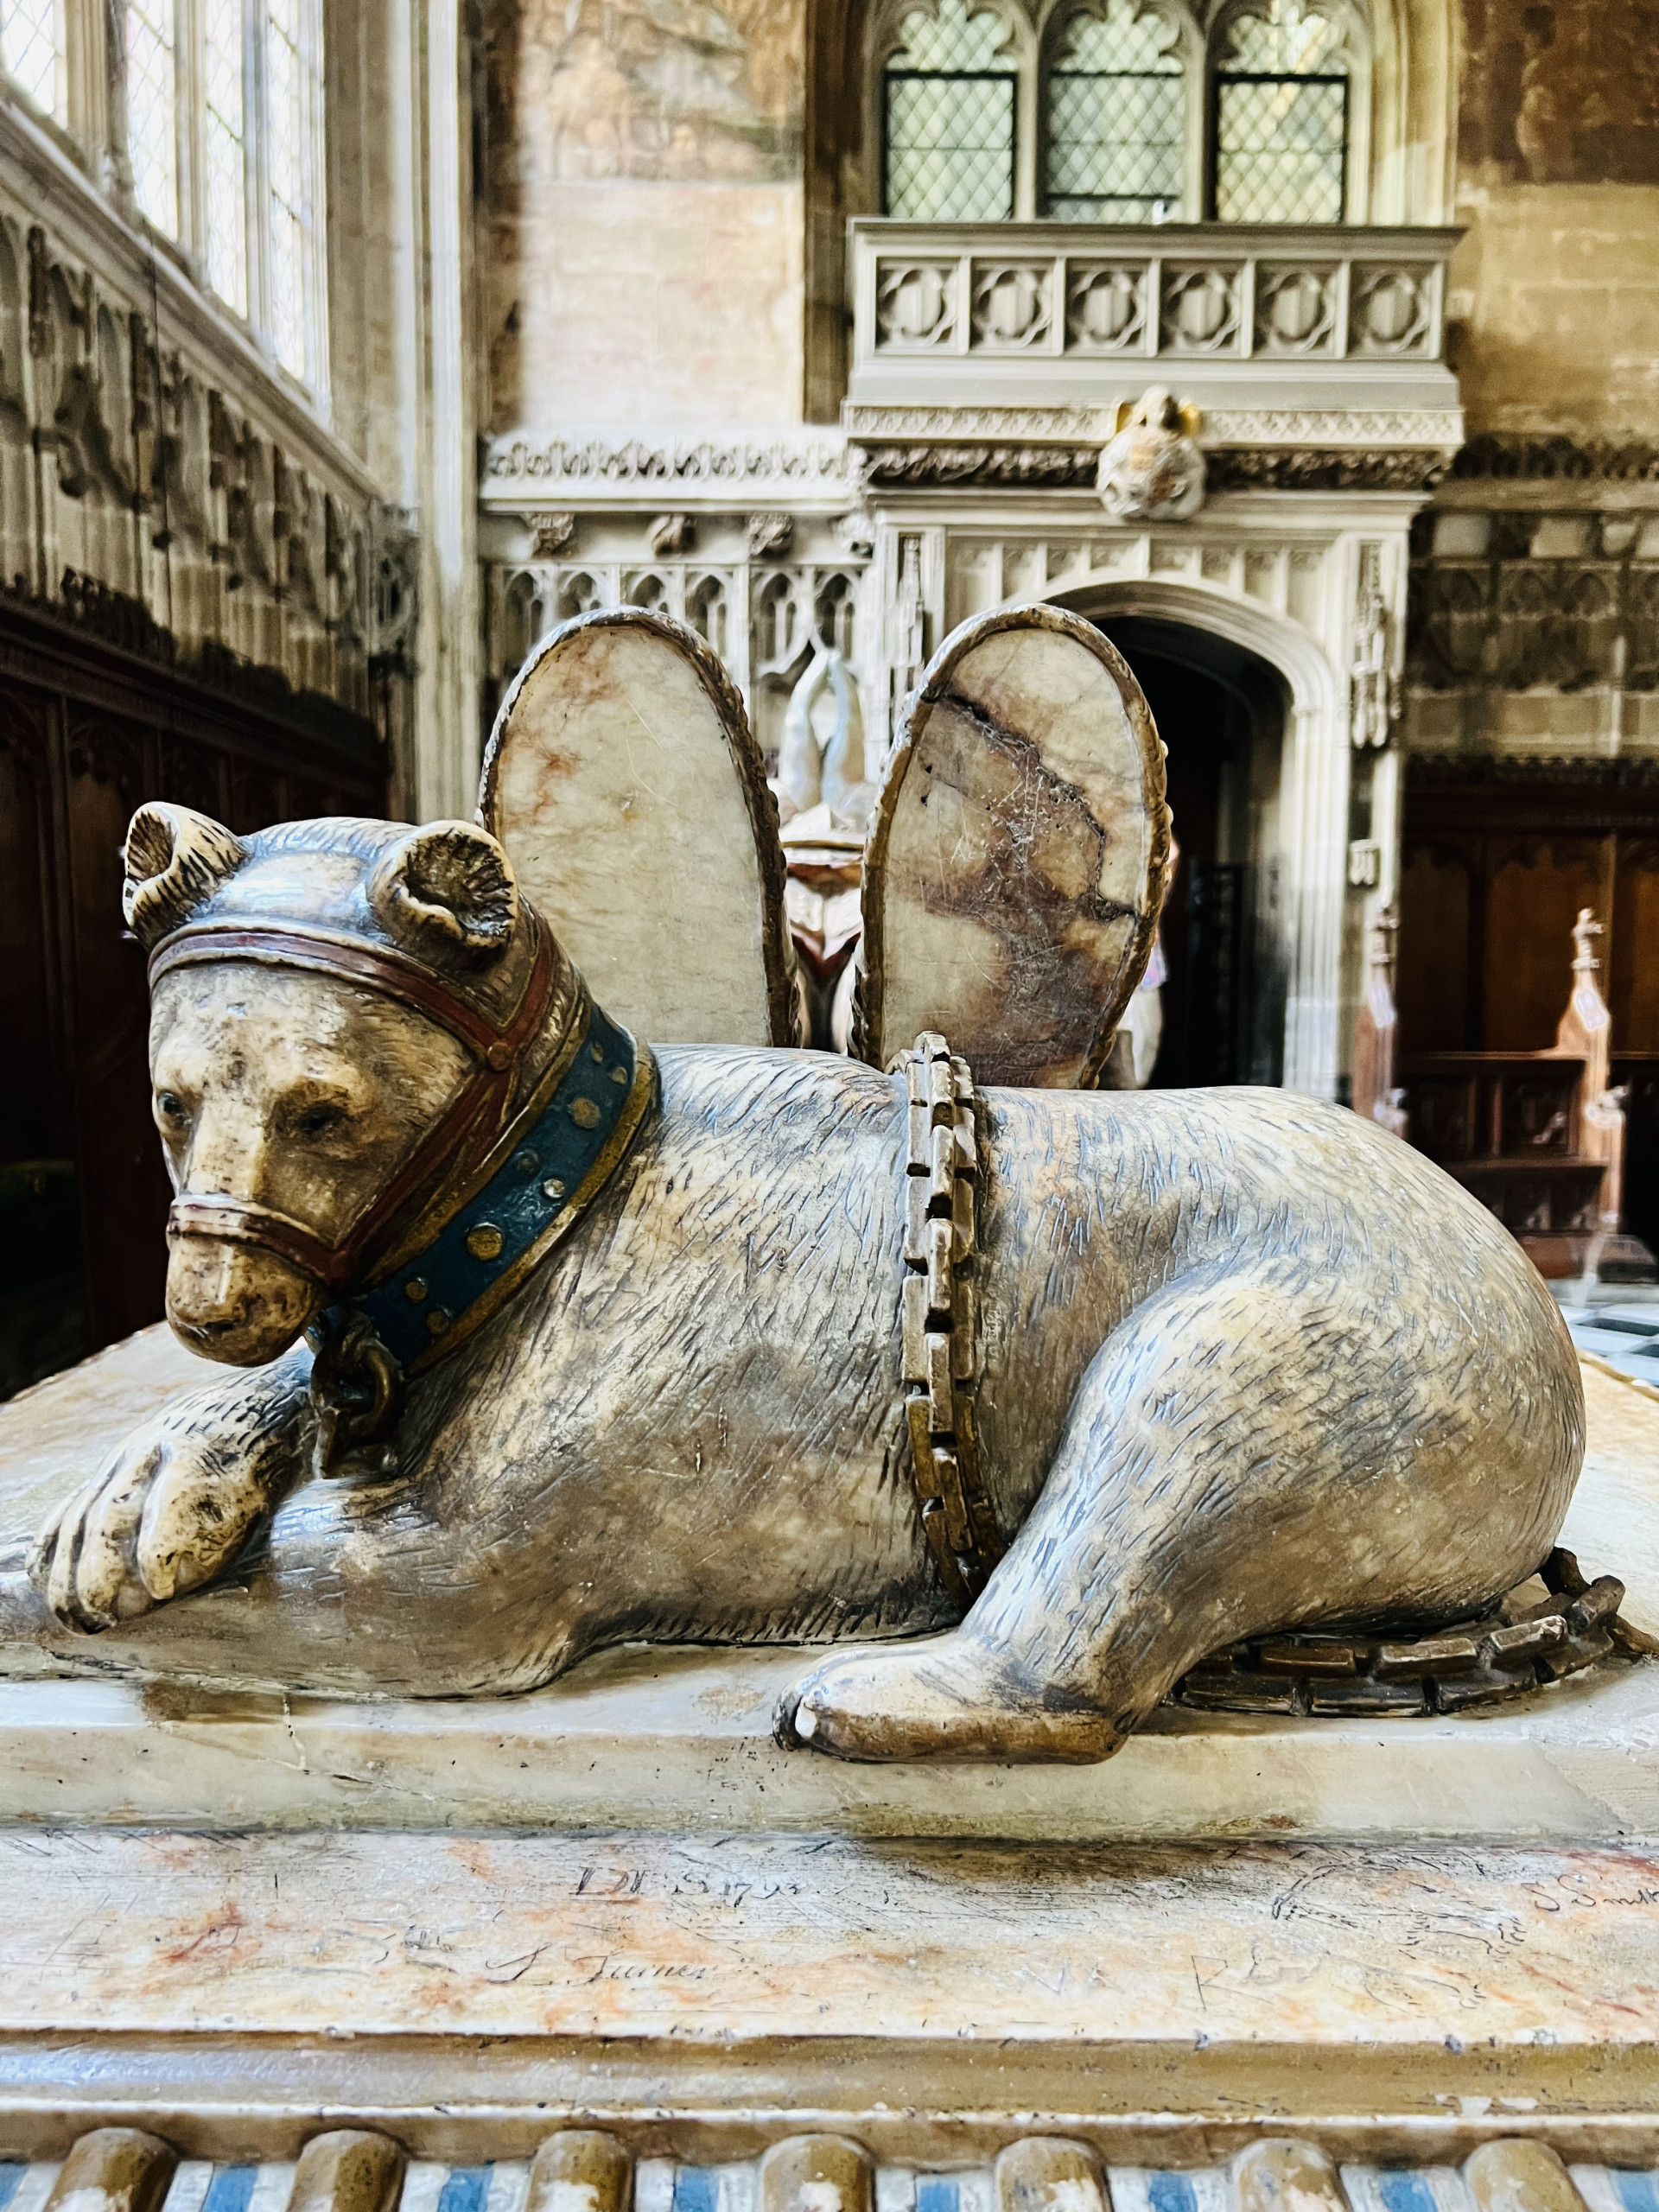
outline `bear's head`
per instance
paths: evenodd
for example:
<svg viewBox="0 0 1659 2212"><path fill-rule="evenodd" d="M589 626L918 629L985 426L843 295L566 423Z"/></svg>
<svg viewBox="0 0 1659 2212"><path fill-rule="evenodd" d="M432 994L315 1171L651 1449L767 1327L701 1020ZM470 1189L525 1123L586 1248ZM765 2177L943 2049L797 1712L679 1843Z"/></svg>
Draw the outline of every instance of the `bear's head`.
<svg viewBox="0 0 1659 2212"><path fill-rule="evenodd" d="M245 838L185 807L150 804L134 816L124 849L124 912L150 958L152 1105L176 1195L170 1222L166 1310L175 1333L193 1350L229 1364L257 1365L287 1350L324 1306L388 1262L431 1198L481 1159L534 1069L542 1039L569 1024L577 982L550 936L521 899L504 849L482 830L454 821L418 826L343 818L286 823Z"/></svg>

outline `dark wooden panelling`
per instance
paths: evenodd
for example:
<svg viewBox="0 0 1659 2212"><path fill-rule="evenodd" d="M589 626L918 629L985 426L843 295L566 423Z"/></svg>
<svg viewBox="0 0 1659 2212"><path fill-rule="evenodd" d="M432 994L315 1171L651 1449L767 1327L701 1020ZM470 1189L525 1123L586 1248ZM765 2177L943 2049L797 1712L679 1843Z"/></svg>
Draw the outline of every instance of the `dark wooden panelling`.
<svg viewBox="0 0 1659 2212"><path fill-rule="evenodd" d="M1419 759L1408 763L1402 844L1397 993L1402 1053L1536 1051L1551 1046L1570 989L1573 925L1580 906L1593 908L1605 931L1599 944L1603 987L1611 1013L1615 1081L1633 1084L1627 1108L1626 1224L1651 1244L1659 1239L1659 1081L1625 1056L1659 1052L1659 779L1647 763L1628 760L1470 763Z"/></svg>
<svg viewBox="0 0 1659 2212"><path fill-rule="evenodd" d="M1608 965L1608 998L1617 1050L1630 1052L1659 1052L1659 838L1625 836L1618 842L1614 912L1618 921Z"/></svg>
<svg viewBox="0 0 1659 2212"><path fill-rule="evenodd" d="M42 1160L50 1156L63 1122L62 1043L54 1032L53 945L46 887L51 829L51 800L48 764L52 749L50 703L43 715L16 696L0 690L0 1029L15 1076L0 1087L0 1160Z"/></svg>
<svg viewBox="0 0 1659 2212"><path fill-rule="evenodd" d="M1552 1045L1567 995L1573 947L1571 931L1580 908L1591 906L1606 921L1610 885L1607 845L1600 839L1522 833L1488 838L1484 855L1485 906L1482 962L1482 1046L1495 1052L1529 1052Z"/></svg>
<svg viewBox="0 0 1659 2212"><path fill-rule="evenodd" d="M295 698L290 713L223 695L170 665L154 664L26 605L0 598L0 1013L15 1072L0 1106L0 1168L24 1162L72 1162L78 1202L86 1350L92 1350L161 1318L168 1187L149 1108L146 990L142 956L123 933L118 854L132 810L145 798L168 798L219 816L242 832L310 812L384 813L388 787L385 749L372 728L327 702ZM24 1243L30 1235L27 1209L8 1214L9 1236Z"/></svg>
<svg viewBox="0 0 1659 2212"><path fill-rule="evenodd" d="M1401 894L1402 920L1397 957L1399 1033L1418 1052L1440 1052L1469 1048L1471 1032L1478 1034L1478 1014L1471 1006L1471 897L1470 856L1466 852L1429 837L1408 838L1403 857Z"/></svg>

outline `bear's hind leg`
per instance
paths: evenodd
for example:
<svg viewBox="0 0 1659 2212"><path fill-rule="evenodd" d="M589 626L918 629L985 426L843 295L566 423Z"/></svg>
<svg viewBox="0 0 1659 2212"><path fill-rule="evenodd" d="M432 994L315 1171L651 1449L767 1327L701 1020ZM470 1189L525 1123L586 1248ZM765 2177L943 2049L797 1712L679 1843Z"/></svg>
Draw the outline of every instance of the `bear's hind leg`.
<svg viewBox="0 0 1659 2212"><path fill-rule="evenodd" d="M961 1626L942 1637L830 1656L792 1691L782 1720L794 1738L849 1758L1099 1759L1109 1754L1202 1657L1244 1637L1324 1618L1451 1618L1513 1586L1534 1568L1551 1542L1575 1478L1579 1444L1572 1357L1500 1299L1484 1314L1481 1346L1462 1344L1456 1309L1426 1296L1379 1315L1369 1285L1294 1257L1174 1282L1131 1314L1106 1343L1083 1379L1037 1506ZM1480 1387L1465 1379L1476 1349L1486 1356Z"/></svg>

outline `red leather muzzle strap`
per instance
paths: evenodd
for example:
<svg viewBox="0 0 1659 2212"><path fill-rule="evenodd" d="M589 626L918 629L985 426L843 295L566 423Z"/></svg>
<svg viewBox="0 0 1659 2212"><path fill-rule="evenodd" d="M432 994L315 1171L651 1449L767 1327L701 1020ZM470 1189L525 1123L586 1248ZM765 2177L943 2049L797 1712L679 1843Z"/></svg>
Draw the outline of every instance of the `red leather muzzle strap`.
<svg viewBox="0 0 1659 2212"><path fill-rule="evenodd" d="M225 1193L184 1193L175 1198L169 1213L168 1239L192 1235L256 1245L270 1250L333 1293L346 1287L373 1255L374 1246L403 1211L454 1160L465 1170L483 1160L506 1122L518 1058L545 1019L556 972L552 941L540 928L531 975L512 1016L503 1027L461 998L440 976L394 952L306 930L203 925L178 932L158 946L149 964L149 985L181 966L237 959L318 972L379 992L440 1025L467 1048L478 1063L451 1103L387 1185L340 1239L333 1243L307 1225L263 1205Z"/></svg>

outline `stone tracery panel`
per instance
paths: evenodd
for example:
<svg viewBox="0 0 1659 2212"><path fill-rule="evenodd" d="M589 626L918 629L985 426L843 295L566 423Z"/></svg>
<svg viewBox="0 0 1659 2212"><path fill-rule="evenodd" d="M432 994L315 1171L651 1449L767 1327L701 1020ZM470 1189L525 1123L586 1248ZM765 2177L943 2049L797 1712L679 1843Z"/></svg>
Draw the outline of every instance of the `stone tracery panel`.
<svg viewBox="0 0 1659 2212"><path fill-rule="evenodd" d="M1310 356L1334 352L1340 276L1336 264L1280 264L1266 261L1256 267L1255 284L1255 352L1264 354Z"/></svg>
<svg viewBox="0 0 1659 2212"><path fill-rule="evenodd" d="M1162 275L1160 308L1160 338L1163 349L1175 354L1211 354L1236 348L1241 327L1242 270L1236 263L1211 262L1201 264L1166 264Z"/></svg>

